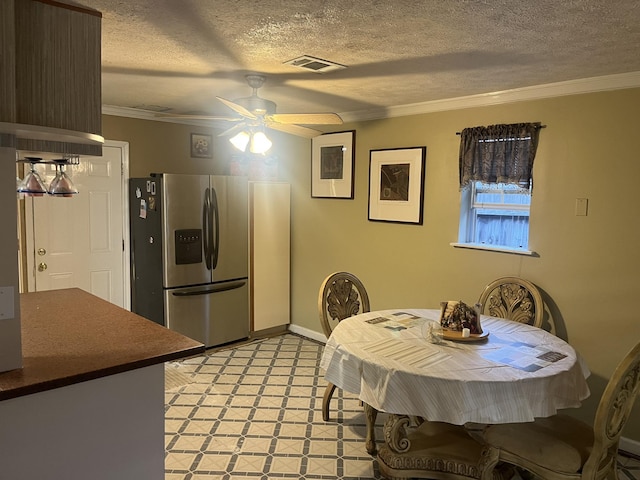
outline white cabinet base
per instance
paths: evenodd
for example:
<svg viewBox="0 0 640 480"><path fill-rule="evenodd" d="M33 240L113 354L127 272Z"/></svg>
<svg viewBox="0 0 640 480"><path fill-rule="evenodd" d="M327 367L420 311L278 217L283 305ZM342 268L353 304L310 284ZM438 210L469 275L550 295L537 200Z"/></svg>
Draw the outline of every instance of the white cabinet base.
<svg viewBox="0 0 640 480"><path fill-rule="evenodd" d="M286 183L260 182L250 182L250 290L252 331L261 331L290 323L290 185Z"/></svg>

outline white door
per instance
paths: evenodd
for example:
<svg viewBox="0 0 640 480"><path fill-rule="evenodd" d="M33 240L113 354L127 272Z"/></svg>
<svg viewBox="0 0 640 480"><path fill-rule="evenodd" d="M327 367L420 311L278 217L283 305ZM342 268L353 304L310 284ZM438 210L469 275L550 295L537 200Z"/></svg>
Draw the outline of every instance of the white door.
<svg viewBox="0 0 640 480"><path fill-rule="evenodd" d="M128 144L121 142L105 142L102 157L80 157L80 165L65 168L80 193L71 197L27 197L25 208L27 244L28 291L38 291L77 287L96 295L121 307L129 308L128 209L126 195ZM47 185L55 175L55 166L39 164L38 168Z"/></svg>

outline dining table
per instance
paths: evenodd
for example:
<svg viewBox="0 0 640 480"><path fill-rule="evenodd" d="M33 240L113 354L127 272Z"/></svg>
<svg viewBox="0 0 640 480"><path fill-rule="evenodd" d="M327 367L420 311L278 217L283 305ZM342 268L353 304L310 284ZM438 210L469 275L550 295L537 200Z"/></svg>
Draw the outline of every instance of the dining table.
<svg viewBox="0 0 640 480"><path fill-rule="evenodd" d="M530 422L536 418L552 416L562 409L579 407L590 393L587 381L590 372L584 360L569 343L547 331L530 325L505 319L481 315L480 322L482 333L464 337L458 332L443 331L440 326L441 309L392 309L364 313L344 319L333 330L325 345L320 366L325 372L325 379L345 391L354 394L364 403L367 414L367 452L375 453L374 423L377 411L391 414L385 424L385 442L396 449L403 439L393 439L394 423L410 417L456 425Z"/></svg>

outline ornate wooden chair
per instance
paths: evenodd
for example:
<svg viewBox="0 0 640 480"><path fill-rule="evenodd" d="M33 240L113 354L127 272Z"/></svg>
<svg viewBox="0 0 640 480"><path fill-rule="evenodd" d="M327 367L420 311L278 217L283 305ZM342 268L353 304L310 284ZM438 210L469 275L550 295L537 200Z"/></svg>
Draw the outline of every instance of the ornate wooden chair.
<svg viewBox="0 0 640 480"><path fill-rule="evenodd" d="M370 312L370 304L367 292L362 282L353 274L346 272L337 272L328 276L323 282L319 291L318 306L320 319L324 334L329 338L333 329L343 319L362 313ZM368 405L364 406L367 422L367 435L366 448L369 453L374 453L376 449L374 431L377 411ZM323 397L322 408L323 421L328 421L330 402L336 387L333 383L328 383Z"/></svg>
<svg viewBox="0 0 640 480"><path fill-rule="evenodd" d="M346 272L337 272L328 276L323 282L320 288L318 303L321 324L325 335L328 338L338 322L346 318L362 313L369 312L370 308L369 298L363 283L353 274Z"/></svg>
<svg viewBox="0 0 640 480"><path fill-rule="evenodd" d="M640 342L626 356L617 367L603 392L592 427L572 417L560 414L547 418L541 418L529 423L493 425L487 428L484 433L484 439L488 446L485 453L490 459L482 476L482 480L491 480L491 471L498 462L505 462L531 472L538 477L548 480L600 480L606 478L617 479L616 464L619 439L640 388Z"/></svg>
<svg viewBox="0 0 640 480"><path fill-rule="evenodd" d="M532 282L516 277L502 277L488 284L480 296L478 303L482 304L482 313L488 315L504 318L523 323L528 323L541 329L544 315L544 304L539 290Z"/></svg>

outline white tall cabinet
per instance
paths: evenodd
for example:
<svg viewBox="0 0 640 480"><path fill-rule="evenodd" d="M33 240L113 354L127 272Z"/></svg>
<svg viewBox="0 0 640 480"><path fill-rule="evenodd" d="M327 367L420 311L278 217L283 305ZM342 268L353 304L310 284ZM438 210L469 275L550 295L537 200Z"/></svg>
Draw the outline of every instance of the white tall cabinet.
<svg viewBox="0 0 640 480"><path fill-rule="evenodd" d="M250 286L250 298L251 332L257 332L287 325L290 321L290 187L289 183L273 182L249 182L250 226L249 232L250 266L249 270Z"/></svg>

